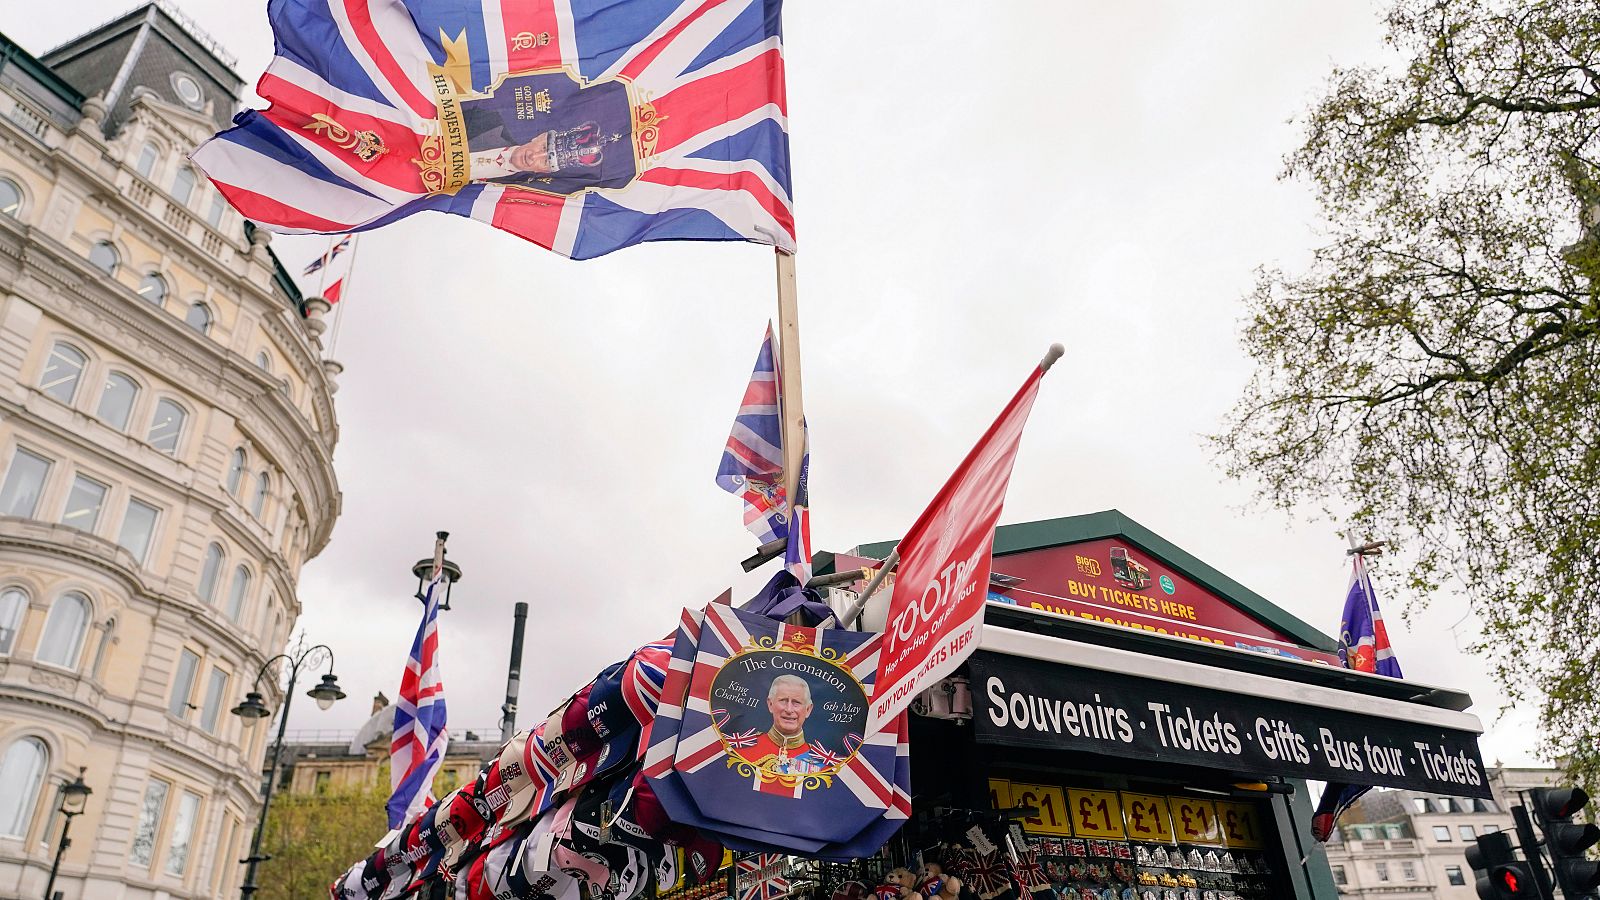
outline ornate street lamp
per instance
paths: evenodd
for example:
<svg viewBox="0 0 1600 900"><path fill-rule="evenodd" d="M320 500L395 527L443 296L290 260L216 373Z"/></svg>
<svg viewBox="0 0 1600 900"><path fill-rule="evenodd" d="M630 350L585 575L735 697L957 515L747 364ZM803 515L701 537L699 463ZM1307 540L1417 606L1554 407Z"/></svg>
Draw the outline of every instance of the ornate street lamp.
<svg viewBox="0 0 1600 900"><path fill-rule="evenodd" d="M72 782L64 784L60 790L60 803L59 810L66 818L47 882L45 893L45 900L52 900L53 888L63 853L71 844L69 834L72 818L84 812L88 797L93 791L82 779L85 768L80 766L78 774Z"/></svg>
<svg viewBox="0 0 1600 900"><path fill-rule="evenodd" d="M258 671L252 688L259 688L263 677L274 663L284 660L289 666L288 682L284 692L284 706L279 716L279 725L271 754L271 764L268 777L262 791L263 797L261 812L255 831L249 856L241 862L247 865L245 880L240 889L243 900L249 900L258 887L255 879L258 864L271 858L261 854L260 847L274 789L277 782L286 725L297 679L304 664L315 670L326 663L330 671L322 676L320 683L306 692L322 710L327 710L336 701L346 696L333 673L333 651L328 646L320 644L297 651L296 655L280 654L267 660ZM273 714L259 690L248 691L245 699L230 711L240 717L246 727Z"/></svg>

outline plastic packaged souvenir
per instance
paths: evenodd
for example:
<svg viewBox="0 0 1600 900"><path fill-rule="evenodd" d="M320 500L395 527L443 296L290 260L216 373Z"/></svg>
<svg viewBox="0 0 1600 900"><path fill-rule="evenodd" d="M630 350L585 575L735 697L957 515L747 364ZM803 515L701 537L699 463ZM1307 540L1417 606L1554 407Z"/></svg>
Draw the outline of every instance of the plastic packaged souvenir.
<svg viewBox="0 0 1600 900"><path fill-rule="evenodd" d="M1131 867L1126 863L1119 861L1112 864L1111 871L1113 876L1119 881L1125 882L1133 880L1133 872Z"/></svg>
<svg viewBox="0 0 1600 900"><path fill-rule="evenodd" d="M1134 854L1131 845L1124 843L1113 844L1113 849L1115 858L1125 860L1130 860L1134 858Z"/></svg>
<svg viewBox="0 0 1600 900"><path fill-rule="evenodd" d="M1137 889L1131 886L1124 888L1120 894L1120 900L1138 900Z"/></svg>
<svg viewBox="0 0 1600 900"><path fill-rule="evenodd" d="M1136 845L1135 860L1138 865L1151 865L1151 855L1149 849L1144 845Z"/></svg>
<svg viewBox="0 0 1600 900"><path fill-rule="evenodd" d="M1218 854L1214 851L1207 851L1203 858L1205 871L1219 872L1222 871L1222 865Z"/></svg>
<svg viewBox="0 0 1600 900"><path fill-rule="evenodd" d="M1155 849L1151 854L1152 864L1156 866L1164 867L1168 867L1172 865L1169 856L1167 848L1163 846Z"/></svg>
<svg viewBox="0 0 1600 900"><path fill-rule="evenodd" d="M1204 861L1201 852L1197 849L1192 849L1187 852L1186 861L1187 867L1192 869L1203 870L1204 866Z"/></svg>

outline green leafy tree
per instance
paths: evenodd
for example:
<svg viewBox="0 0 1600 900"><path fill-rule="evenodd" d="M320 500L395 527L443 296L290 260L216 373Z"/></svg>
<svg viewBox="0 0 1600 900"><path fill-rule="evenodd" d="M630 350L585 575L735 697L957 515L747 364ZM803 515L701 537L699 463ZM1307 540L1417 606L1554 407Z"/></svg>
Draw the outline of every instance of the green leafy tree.
<svg viewBox="0 0 1600 900"><path fill-rule="evenodd" d="M328 900L328 885L355 862L372 854L374 842L386 832L385 805L388 797L387 778L367 784L308 794L284 794L274 797L263 838L263 850L273 858L261 865L258 876L261 900Z"/></svg>
<svg viewBox="0 0 1600 900"><path fill-rule="evenodd" d="M1314 185L1324 214L1325 239L1304 271L1261 271L1242 340L1257 365L1255 375L1213 442L1231 475L1254 480L1263 500L1287 509L1313 502L1328 511L1349 509L1359 533L1398 539L1406 565L1402 579L1415 603L1446 587L1463 591L1484 626L1475 650L1484 654L1514 703L1537 702L1547 755L1592 785L1600 771L1600 296L1600 5L1594 0L1401 0L1386 14L1387 41L1403 62L1394 67L1337 69L1304 118L1304 143L1287 158L1285 175Z"/></svg>

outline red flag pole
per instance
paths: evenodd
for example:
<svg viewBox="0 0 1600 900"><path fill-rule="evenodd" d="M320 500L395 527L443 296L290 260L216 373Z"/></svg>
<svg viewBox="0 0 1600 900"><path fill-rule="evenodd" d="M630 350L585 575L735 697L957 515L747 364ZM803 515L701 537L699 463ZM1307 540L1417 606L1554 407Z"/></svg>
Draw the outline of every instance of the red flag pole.
<svg viewBox="0 0 1600 900"><path fill-rule="evenodd" d="M775 249L778 308L779 369L780 383L782 441L784 457L784 488L791 505L790 515L793 519L792 504L797 495L804 445L802 426L804 415L803 408L796 280L794 255Z"/></svg>

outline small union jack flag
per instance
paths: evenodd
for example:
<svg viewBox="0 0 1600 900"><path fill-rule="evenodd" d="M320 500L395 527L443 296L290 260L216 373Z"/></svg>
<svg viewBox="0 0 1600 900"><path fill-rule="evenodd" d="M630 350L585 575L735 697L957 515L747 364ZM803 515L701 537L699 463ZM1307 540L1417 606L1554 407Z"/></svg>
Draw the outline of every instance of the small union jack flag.
<svg viewBox="0 0 1600 900"><path fill-rule="evenodd" d="M310 275L326 266L336 257L351 246L353 235L346 234L326 253L309 263L304 270L303 275Z"/></svg>
<svg viewBox="0 0 1600 900"><path fill-rule="evenodd" d="M386 806L390 829L400 827L432 803L431 784L443 761L448 744L447 711L438 659L437 613L440 599L444 594L442 569L428 585L422 599L424 611L410 651L395 707L391 748L391 774L392 794Z"/></svg>
<svg viewBox="0 0 1600 900"><path fill-rule="evenodd" d="M788 895L792 887L786 877L788 868L786 858L779 854L760 854L755 856L741 857L736 864L736 875L738 890L738 900L777 900Z"/></svg>
<svg viewBox="0 0 1600 900"><path fill-rule="evenodd" d="M811 560L808 500L809 439L802 422L802 439L805 444L793 516L784 485L784 458L780 377L774 348L772 326L769 322L755 365L722 456L716 479L718 486L744 500L744 524L762 544L786 538L785 565L803 585L810 578Z"/></svg>

